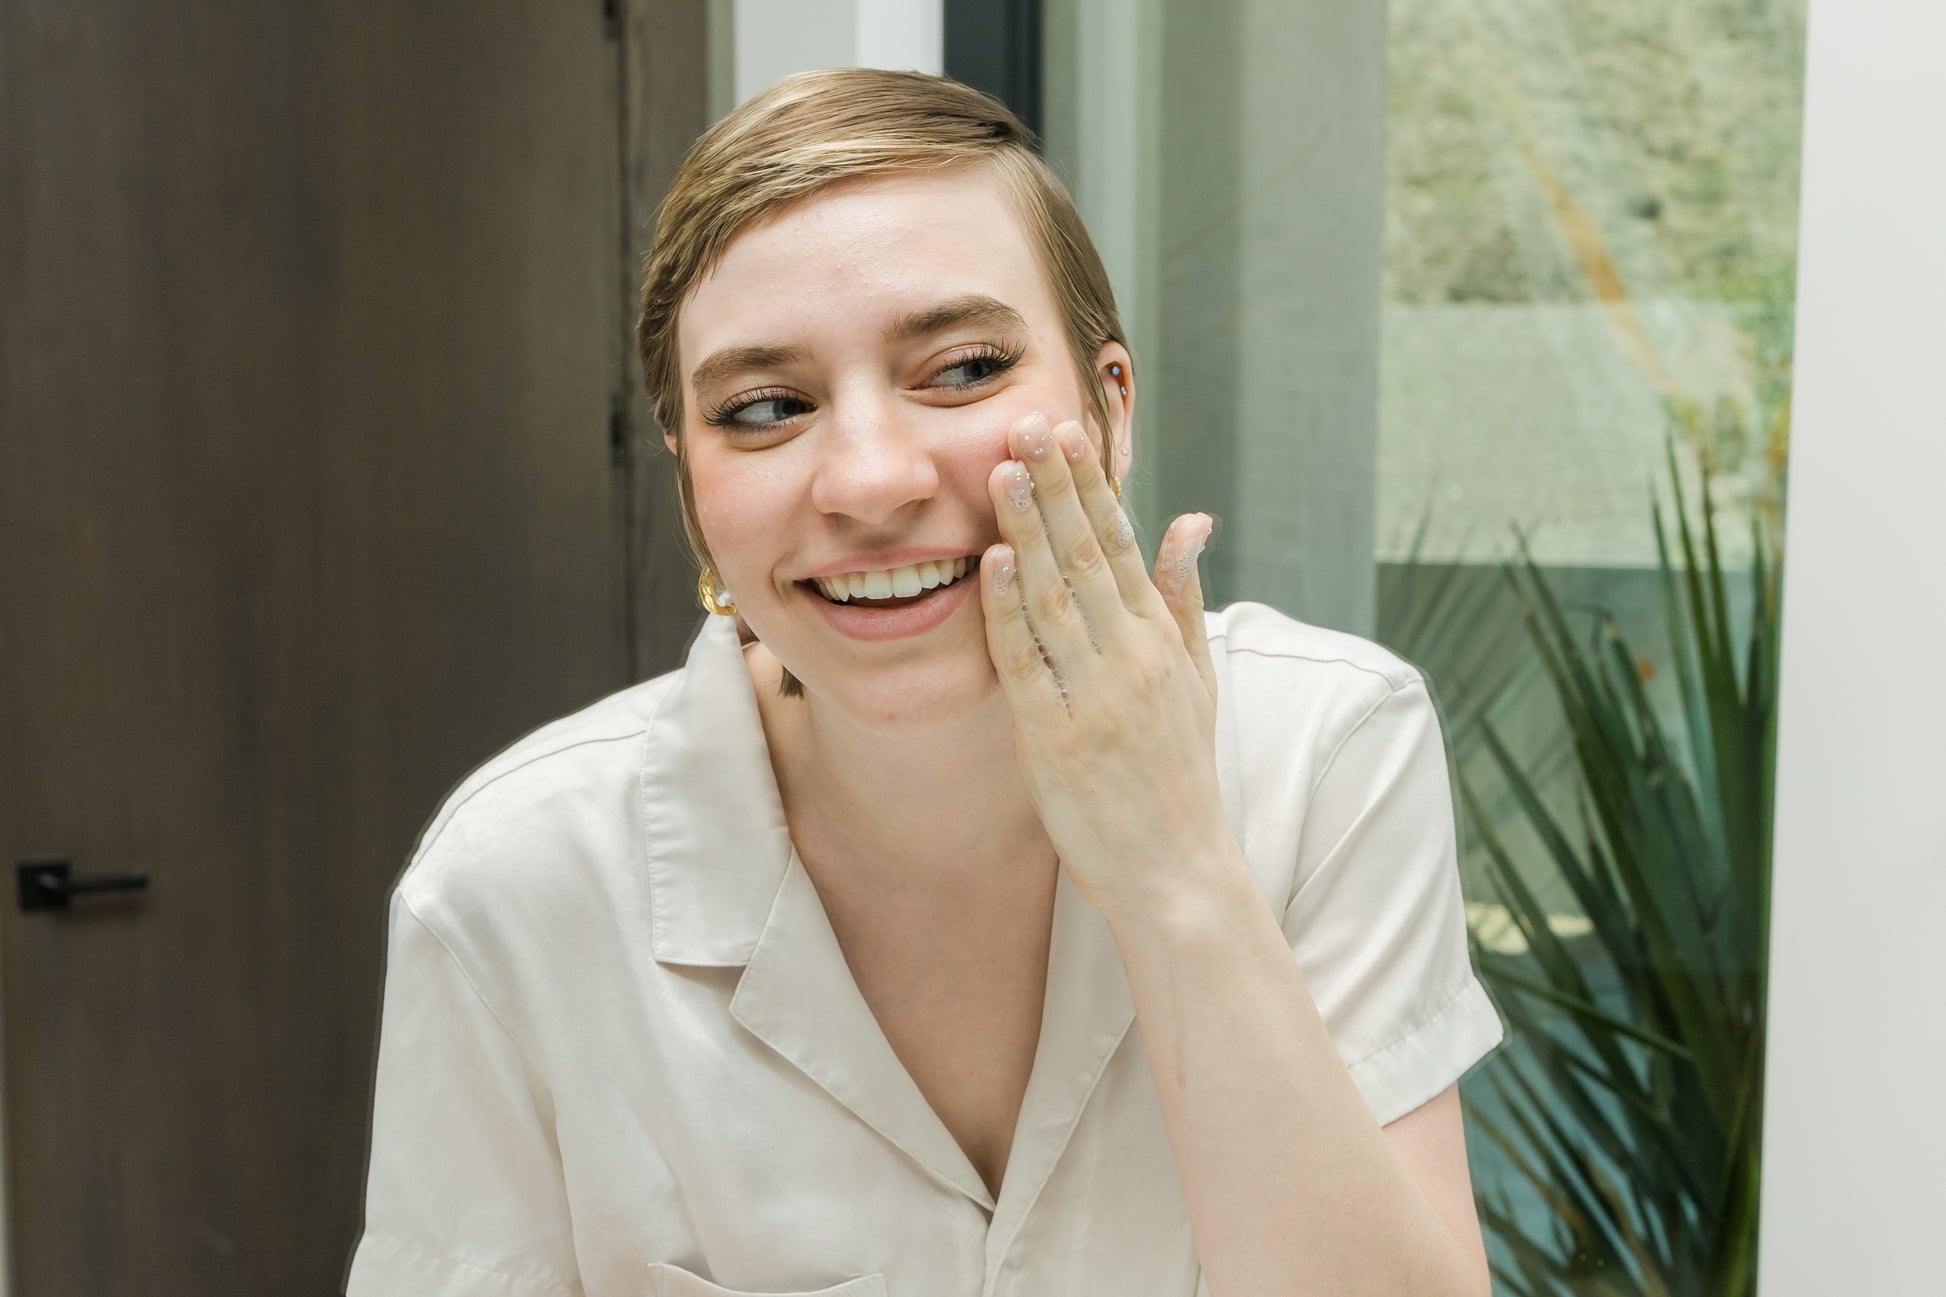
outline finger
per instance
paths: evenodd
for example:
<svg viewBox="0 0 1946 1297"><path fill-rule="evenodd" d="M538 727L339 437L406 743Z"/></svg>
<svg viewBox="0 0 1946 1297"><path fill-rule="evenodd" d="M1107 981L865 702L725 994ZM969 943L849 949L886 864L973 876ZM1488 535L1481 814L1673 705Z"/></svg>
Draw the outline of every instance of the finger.
<svg viewBox="0 0 1946 1297"><path fill-rule="evenodd" d="M1053 667L1072 688L1098 659L1096 629L1085 617L1051 550L1042 513L1036 501L1038 487L1026 465L1009 459L997 466L989 482L1002 535L1015 552L1020 598L1029 623ZM1123 615L1118 599L1114 605L1117 615Z"/></svg>
<svg viewBox="0 0 1946 1297"><path fill-rule="evenodd" d="M1053 433L1072 469L1077 495L1120 592L1124 606L1136 614L1148 617L1163 616L1166 610L1147 569L1133 527L1120 499L1109 485L1102 462L1079 421L1068 420L1056 426Z"/></svg>
<svg viewBox="0 0 1946 1297"><path fill-rule="evenodd" d="M981 595L989 654L1017 724L1031 730L1035 717L1066 711L1066 691L1049 666L1025 614L1016 568L1015 551L1005 543L987 548L980 563Z"/></svg>
<svg viewBox="0 0 1946 1297"><path fill-rule="evenodd" d="M1180 516L1171 526L1159 551L1155 582L1176 622L1186 648L1211 697L1216 698L1217 686L1204 618L1205 605L1198 560L1214 529L1214 519L1206 514Z"/></svg>
<svg viewBox="0 0 1946 1297"><path fill-rule="evenodd" d="M1094 527L1080 500L1070 460L1056 440L1045 416L1036 412L1019 422L1013 431L1013 447L1017 458L1029 469L1045 539L1057 567L1073 592L1073 597L1098 637L1114 629L1126 609L1117 580L1110 568ZM1022 554L1022 570L1032 579L1034 572L1030 555Z"/></svg>

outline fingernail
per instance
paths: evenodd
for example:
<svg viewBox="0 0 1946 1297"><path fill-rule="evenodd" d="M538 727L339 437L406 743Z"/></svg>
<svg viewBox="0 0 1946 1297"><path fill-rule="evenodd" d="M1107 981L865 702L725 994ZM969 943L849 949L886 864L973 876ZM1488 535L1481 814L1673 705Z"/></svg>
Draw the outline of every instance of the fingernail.
<svg viewBox="0 0 1946 1297"><path fill-rule="evenodd" d="M991 586L995 595L1004 595L1007 591L1015 571L1014 551L1008 546L1000 546L989 553L983 566L989 569Z"/></svg>
<svg viewBox="0 0 1946 1297"><path fill-rule="evenodd" d="M1068 420L1055 427L1053 433L1060 444L1067 460L1071 463L1077 463L1087 454L1088 446L1082 426L1076 421Z"/></svg>
<svg viewBox="0 0 1946 1297"><path fill-rule="evenodd" d="M1024 510L1033 507L1033 482L1031 476L1025 466L1015 462L1009 465L1006 476L1006 493L1011 504L1018 509Z"/></svg>
<svg viewBox="0 0 1946 1297"><path fill-rule="evenodd" d="M1207 535L1206 530L1199 532L1179 549L1177 563L1177 576L1179 586L1186 586L1195 567L1196 562L1205 545Z"/></svg>
<svg viewBox="0 0 1946 1297"><path fill-rule="evenodd" d="M1036 413L1016 426L1022 453L1029 458L1042 461L1053 450L1055 442L1046 420L1042 415Z"/></svg>

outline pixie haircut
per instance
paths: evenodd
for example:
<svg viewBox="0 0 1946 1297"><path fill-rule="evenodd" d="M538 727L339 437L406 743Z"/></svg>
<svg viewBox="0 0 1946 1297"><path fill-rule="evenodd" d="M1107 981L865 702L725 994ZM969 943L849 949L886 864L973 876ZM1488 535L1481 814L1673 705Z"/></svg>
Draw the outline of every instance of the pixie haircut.
<svg viewBox="0 0 1946 1297"><path fill-rule="evenodd" d="M803 72L785 78L739 106L703 133L685 156L660 207L642 289L636 342L655 419L677 442L677 480L684 534L699 564L714 567L695 510L684 432L684 393L676 330L681 306L737 235L834 184L863 177L960 167L983 167L1000 183L1021 220L1065 324L1067 346L1099 430L1105 470L1113 467L1106 392L1093 371L1099 348L1111 340L1127 346L1107 274L1069 194L1036 151L1033 134L1001 103L955 80L913 72L846 68ZM801 696L801 684L786 670L782 681L785 696Z"/></svg>

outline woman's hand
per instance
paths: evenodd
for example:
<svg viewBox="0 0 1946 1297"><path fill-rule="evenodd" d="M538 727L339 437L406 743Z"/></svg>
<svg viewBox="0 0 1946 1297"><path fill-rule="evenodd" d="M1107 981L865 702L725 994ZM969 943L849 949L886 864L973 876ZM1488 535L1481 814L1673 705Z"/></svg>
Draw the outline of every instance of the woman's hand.
<svg viewBox="0 0 1946 1297"><path fill-rule="evenodd" d="M1017 756L1044 826L1082 895L1111 916L1130 907L1162 906L1201 883L1199 867L1214 858L1235 858L1237 850L1222 809L1215 763L1216 682L1203 623L1203 598L1196 562L1214 523L1205 513L1177 517L1163 540L1153 580L1094 449L1074 420L1054 428L1038 413L1022 421L1010 435L1013 458L997 467L989 482L1005 543L988 548L982 559L982 597L990 655L1013 713Z"/></svg>

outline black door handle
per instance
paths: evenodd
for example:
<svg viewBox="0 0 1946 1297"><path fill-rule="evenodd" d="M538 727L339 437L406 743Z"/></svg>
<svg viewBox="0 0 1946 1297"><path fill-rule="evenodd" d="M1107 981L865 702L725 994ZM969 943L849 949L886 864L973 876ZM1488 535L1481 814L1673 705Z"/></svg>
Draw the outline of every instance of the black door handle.
<svg viewBox="0 0 1946 1297"><path fill-rule="evenodd" d="M18 888L20 907L23 911L68 908L75 895L147 889L149 880L146 874L104 874L73 877L69 860L61 858L37 858L17 861Z"/></svg>

